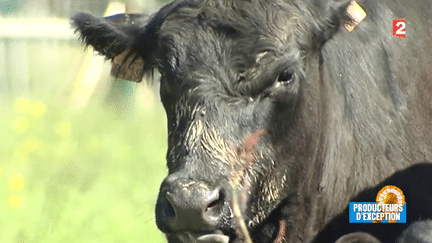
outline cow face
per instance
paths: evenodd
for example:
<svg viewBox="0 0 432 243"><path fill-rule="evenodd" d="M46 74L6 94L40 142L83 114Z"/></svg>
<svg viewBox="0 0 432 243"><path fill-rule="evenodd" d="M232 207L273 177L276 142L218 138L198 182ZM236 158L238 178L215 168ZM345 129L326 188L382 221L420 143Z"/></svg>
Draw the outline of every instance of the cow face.
<svg viewBox="0 0 432 243"><path fill-rule="evenodd" d="M300 179L307 176L300 173L315 152L312 144L318 142L317 136L318 90L319 85L311 85L317 78L318 59L316 52L324 38L318 36L325 23L311 23L312 16L305 6L299 6L288 1L208 1L198 2L192 1L175 1L151 16L124 14L103 19L84 14L75 15L73 24L81 34L83 41L113 61L112 75L125 79L140 81L144 74L156 69L161 73L160 94L168 119L168 141L167 164L170 173L162 183L156 207L156 219L158 227L166 234L170 242L241 242L257 229L279 205L282 201L297 193Z"/></svg>

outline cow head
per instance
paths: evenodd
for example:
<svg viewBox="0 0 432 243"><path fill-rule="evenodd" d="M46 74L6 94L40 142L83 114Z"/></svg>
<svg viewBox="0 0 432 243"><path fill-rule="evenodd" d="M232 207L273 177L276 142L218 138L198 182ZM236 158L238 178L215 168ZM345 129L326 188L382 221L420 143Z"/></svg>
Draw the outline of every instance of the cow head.
<svg viewBox="0 0 432 243"><path fill-rule="evenodd" d="M103 18L96 18L89 14L78 14L73 19L73 24L80 34L83 41L113 61L112 74L117 77L139 82L147 74L156 69L161 73L160 96L168 118L168 142L167 163L169 174L162 183L156 207L156 219L159 229L166 233L169 242L241 242L248 237L248 232L258 240L259 230L270 231L269 238L260 240L264 242L278 237L278 223L264 228L264 224L280 216L276 211L282 202L296 205L297 196L303 187L315 186L312 178L317 178L319 169L310 170L318 159L318 145L321 133L320 60L319 48L339 27L339 14L348 3L321 5L312 1L283 0L277 1L215 0L191 1L173 1L153 15L124 14ZM285 217L291 213L287 209Z"/></svg>

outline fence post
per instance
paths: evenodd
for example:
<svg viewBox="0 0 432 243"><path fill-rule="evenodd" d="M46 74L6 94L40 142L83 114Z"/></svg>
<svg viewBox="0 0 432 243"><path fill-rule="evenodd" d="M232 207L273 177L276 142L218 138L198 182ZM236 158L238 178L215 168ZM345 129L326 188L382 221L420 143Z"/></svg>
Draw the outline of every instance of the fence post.
<svg viewBox="0 0 432 243"><path fill-rule="evenodd" d="M5 98L8 96L9 88L7 73L7 66L6 68L7 63L7 59L6 57L7 53L6 44L6 40L2 39L0 39L0 99Z"/></svg>
<svg viewBox="0 0 432 243"><path fill-rule="evenodd" d="M10 61L9 70L9 77L11 90L13 94L23 94L27 95L29 91L29 66L28 59L27 44L25 40L20 40L17 39L8 41L8 46L7 55Z"/></svg>

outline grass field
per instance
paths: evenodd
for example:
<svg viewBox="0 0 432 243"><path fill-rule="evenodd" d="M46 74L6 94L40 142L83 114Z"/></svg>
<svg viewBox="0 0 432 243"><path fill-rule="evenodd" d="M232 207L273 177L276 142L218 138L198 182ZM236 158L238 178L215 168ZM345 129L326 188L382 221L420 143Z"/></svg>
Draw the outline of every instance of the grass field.
<svg viewBox="0 0 432 243"><path fill-rule="evenodd" d="M126 115L119 116L100 104L91 104L84 110L80 112L69 109L68 105L39 97L18 96L6 103L0 103L0 242L163 242L164 238L154 223L154 207L160 183L165 176L166 128L165 116L160 107L152 108L138 108Z"/></svg>

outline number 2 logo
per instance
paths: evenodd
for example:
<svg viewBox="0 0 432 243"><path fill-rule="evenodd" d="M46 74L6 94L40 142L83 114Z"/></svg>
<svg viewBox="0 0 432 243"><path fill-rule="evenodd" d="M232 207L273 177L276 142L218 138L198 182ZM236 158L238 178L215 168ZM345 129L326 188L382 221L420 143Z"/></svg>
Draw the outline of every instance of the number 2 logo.
<svg viewBox="0 0 432 243"><path fill-rule="evenodd" d="M404 17L403 19L399 19L393 20L393 35L399 37L405 38L406 36L406 22Z"/></svg>

